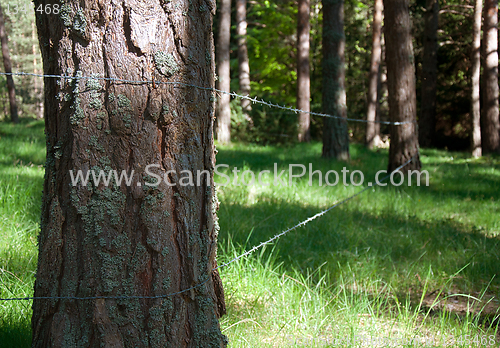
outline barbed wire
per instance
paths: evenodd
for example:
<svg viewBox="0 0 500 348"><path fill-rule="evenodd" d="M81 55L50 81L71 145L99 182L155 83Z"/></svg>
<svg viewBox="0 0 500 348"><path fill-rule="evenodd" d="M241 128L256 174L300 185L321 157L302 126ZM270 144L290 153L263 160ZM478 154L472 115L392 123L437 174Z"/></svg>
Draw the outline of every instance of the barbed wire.
<svg viewBox="0 0 500 348"><path fill-rule="evenodd" d="M249 250L220 265L213 268L210 273L221 268L224 268L261 248L266 245L270 244L290 232L304 226L310 222L324 215L333 209L353 199L368 190L378 186L389 178L395 173L399 171L413 161L416 156L414 156L406 162L398 167L379 181L376 180L374 184L369 185L365 188L354 194L342 200L293 226L275 235L269 239L255 246ZM197 284L186 289L171 293L162 295L150 296L129 296L125 295L117 296L95 296L87 297L65 296L37 296L27 297L5 298L0 298L0 301L40 300L44 299L63 300L85 300L108 299L156 299L165 298L181 294L195 289L207 283L210 279L210 275L207 279Z"/></svg>
<svg viewBox="0 0 500 348"><path fill-rule="evenodd" d="M241 95L234 92L229 92L211 87L204 87L187 83L172 81L132 80L109 77L87 76L54 75L46 74L39 74L22 72L10 73L0 72L0 75L11 76L28 76L50 78L77 79L89 79L136 84L142 84L159 85L163 84L168 85L176 85L195 88L229 95L235 98L246 100L248 100L253 103L264 105L270 107L292 112L296 114L301 113L306 113L315 116L338 119L354 122L369 123L375 123L389 125L403 125L416 123L416 121L408 121L396 122L350 118L323 113L319 113L311 111L307 111L288 106L284 106L246 95Z"/></svg>

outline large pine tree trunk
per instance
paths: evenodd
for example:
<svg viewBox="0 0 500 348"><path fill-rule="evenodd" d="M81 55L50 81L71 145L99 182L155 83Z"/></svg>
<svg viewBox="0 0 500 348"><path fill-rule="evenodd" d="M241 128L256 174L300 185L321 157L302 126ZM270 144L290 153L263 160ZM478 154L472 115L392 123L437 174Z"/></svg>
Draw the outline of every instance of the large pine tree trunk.
<svg viewBox="0 0 500 348"><path fill-rule="evenodd" d="M310 111L310 65L309 61L310 41L310 4L309 0L298 0L297 43L297 108L306 112L299 112L299 123L298 138L299 142L310 142L310 113L306 113Z"/></svg>
<svg viewBox="0 0 500 348"><path fill-rule="evenodd" d="M134 80L176 81L206 87L214 86L213 41L211 31L213 6L201 0L169 1L112 0L108 1L72 0L65 2L58 16L35 13L45 74L72 75L74 79L45 78L45 119L47 139L47 156L35 291L35 296L159 296L183 290L208 279L203 285L183 294L154 299L135 298L78 300L56 299L38 299L34 301L32 323L33 347L224 347L227 339L221 333L217 316L224 314L224 301L218 273L214 271L218 227L215 212L217 204L213 181L214 151L212 133L214 97L209 91L175 85L96 80L98 76ZM103 170L107 174L110 169L134 174L130 185L111 183L107 188L103 183L72 186L71 173ZM195 172L204 169L210 174L202 176L198 186ZM194 185L190 185L184 170L194 173ZM91 75L95 79L79 79ZM35 6L46 4L37 0Z"/></svg>
<svg viewBox="0 0 500 348"><path fill-rule="evenodd" d="M483 42L485 62L483 73L483 112L481 125L483 149L483 153L500 152L500 140L499 105L498 66L498 0L485 0L484 13L484 27Z"/></svg>
<svg viewBox="0 0 500 348"><path fill-rule="evenodd" d="M473 157L482 157L480 115L481 117L480 106L480 54L481 32L482 6L482 0L475 0L474 14L473 37L471 57L471 86L472 84L471 93L471 151Z"/></svg>
<svg viewBox="0 0 500 348"><path fill-rule="evenodd" d="M373 27L372 42L372 48L370 70L368 89L367 123L366 128L366 144L369 149L371 149L380 145L380 124L373 122L377 120L378 98L378 89L380 73L380 67L382 51L381 44L382 13L383 9L383 0L375 0L374 5L374 10L372 26Z"/></svg>
<svg viewBox="0 0 500 348"><path fill-rule="evenodd" d="M437 61L438 39L437 34L439 18L439 4L438 0L426 0L424 40L424 50L422 66L421 106L421 112L419 120L419 140L420 146L427 147L432 147L434 143L434 138L436 122L436 97L437 75Z"/></svg>
<svg viewBox="0 0 500 348"><path fill-rule="evenodd" d="M12 73L12 65L8 45L8 37L5 28L5 23L2 8L0 4L0 39L3 58L4 69L6 73ZM6 75L7 85L10 108L11 121L14 123L19 123L17 103L16 100L15 86L12 75Z"/></svg>
<svg viewBox="0 0 500 348"><path fill-rule="evenodd" d="M223 91L230 92L230 37L231 15L231 0L220 0L219 32L217 46L217 62L218 88ZM217 107L216 135L219 142L225 144L230 142L231 111L230 108L230 96L223 92L219 97Z"/></svg>
<svg viewBox="0 0 500 348"><path fill-rule="evenodd" d="M418 153L418 138L416 126L416 95L414 58L411 34L411 21L409 13L409 0L384 0L384 11L386 50L386 56L389 102L389 118L391 122L414 122L406 124L390 126L390 143L388 171L392 171L415 156L413 161L405 167L404 172L411 170L419 170L421 165Z"/></svg>
<svg viewBox="0 0 500 348"><path fill-rule="evenodd" d="M323 0L323 94L322 98L323 108L323 112L344 118L347 118L346 103L345 80L345 62L344 7L344 0ZM324 118L323 139L323 157L330 158L335 158L339 160L349 160L349 138L347 124L346 120L335 118Z"/></svg>
<svg viewBox="0 0 500 348"><path fill-rule="evenodd" d="M251 90L250 81L250 73L248 52L247 43L247 32L246 9L247 4L246 0L236 0L236 15L237 27L236 27L238 39L238 55L239 77L239 81L240 93L243 95L249 95ZM251 110L251 104L249 100L245 99L241 99L241 106L247 120L251 122L249 114Z"/></svg>

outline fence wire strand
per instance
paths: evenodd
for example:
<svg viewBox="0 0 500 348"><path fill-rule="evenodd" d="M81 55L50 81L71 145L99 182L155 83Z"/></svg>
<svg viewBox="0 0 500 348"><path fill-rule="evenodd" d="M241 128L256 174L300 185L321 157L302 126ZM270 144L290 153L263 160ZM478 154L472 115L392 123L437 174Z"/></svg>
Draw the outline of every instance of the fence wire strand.
<svg viewBox="0 0 500 348"><path fill-rule="evenodd" d="M0 75L11 76L28 76L50 78L60 78L73 80L88 79L135 84L162 85L160 84L197 88L197 89L226 94L238 99L247 100L255 104L259 104L267 106L271 108L276 108L298 114L299 113L306 113L315 116L338 119L346 121L366 123L375 123L387 125L394 125L396 126L416 123L416 121L409 121L395 122L376 120L372 120L349 118L334 115L303 110L287 106L284 106L246 95L241 95L234 92L229 92L211 87L204 87L187 83L173 81L131 80L109 77L87 76L52 75L30 73L22 72L10 73L0 72Z"/></svg>
<svg viewBox="0 0 500 348"><path fill-rule="evenodd" d="M188 292L204 285L210 280L213 271L226 267L235 262L251 254L257 250L277 240L290 232L295 230L324 215L333 209L353 199L368 190L378 186L389 178L390 178L393 173L398 172L414 160L415 156L394 170L379 181L375 181L376 184L370 185L356 193L342 200L293 226L275 235L271 238L255 246L249 250L220 265L213 268L206 279L199 283L188 288L175 292L163 295L149 296L128 296L124 295L120 296L95 296L87 297L65 296L39 296L27 297L5 298L0 298L0 301L42 300L44 299L59 300L85 300L108 299L122 300L145 299L159 299L166 298Z"/></svg>

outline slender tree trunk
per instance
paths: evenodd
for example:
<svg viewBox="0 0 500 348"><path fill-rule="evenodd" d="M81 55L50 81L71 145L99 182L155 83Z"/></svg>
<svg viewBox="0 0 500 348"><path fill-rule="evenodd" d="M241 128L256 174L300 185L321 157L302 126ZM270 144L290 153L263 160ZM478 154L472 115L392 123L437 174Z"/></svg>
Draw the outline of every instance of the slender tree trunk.
<svg viewBox="0 0 500 348"><path fill-rule="evenodd" d="M376 119L378 102L378 89L380 73L380 66L382 49L381 48L381 32L382 22L383 0L375 0L374 5L374 10L372 26L373 27L372 46L368 93L367 123L366 128L366 144L369 149L379 146L380 142L380 124L375 123Z"/></svg>
<svg viewBox="0 0 500 348"><path fill-rule="evenodd" d="M472 69L471 82L472 85L471 94L471 150L473 158L482 156L481 139L481 131L480 120L481 116L480 105L480 54L481 32L482 6L483 5L482 0L475 0L474 14L473 37L471 57L471 71Z"/></svg>
<svg viewBox="0 0 500 348"><path fill-rule="evenodd" d="M310 113L306 113L310 111L310 65L309 61L310 41L310 4L309 0L299 0L298 4L297 39L297 108L306 112L299 112L299 123L298 138L299 142L310 142Z"/></svg>
<svg viewBox="0 0 500 348"><path fill-rule="evenodd" d="M36 13L36 18L45 74L72 75L73 79L45 78L45 120L47 139L47 158L43 196L38 266L35 285L35 296L133 296L125 298L74 300L60 299L38 299L34 301L32 323L33 347L226 347L227 340L221 333L217 317L224 313L223 293L218 273L214 270L218 227L215 212L217 204L213 184L214 151L212 133L214 110L213 97L209 91L180 85L157 84L162 81L187 83L210 88L214 86L214 71L212 27L212 11L203 0L182 0L175 3L161 0L141 1L133 0L121 1L66 0L59 17ZM91 180L87 185L73 184L70 170L76 176L79 170L84 174L90 171L107 174L112 170L130 175L130 182L112 179L108 186ZM189 288L206 280L203 285L184 293L163 298L132 298L136 296L161 296ZM98 77L145 81L155 79L156 84L97 80ZM37 0L34 6L45 5ZM204 170L206 175L195 174ZM191 172L194 182L188 179Z"/></svg>
<svg viewBox="0 0 500 348"><path fill-rule="evenodd" d="M35 112L37 119L43 119L43 92L41 87L43 80L39 78L35 77L33 85L34 89ZM38 68L37 53L37 47L35 43L36 41L36 29L34 21L32 24L32 41L33 67L34 65L33 74L39 74Z"/></svg>
<svg viewBox="0 0 500 348"><path fill-rule="evenodd" d="M437 76L437 60L438 40L437 33L439 21L439 0L426 0L424 40L424 49L422 66L421 107L421 112L419 120L419 140L420 146L427 147L432 147L434 144L436 121L436 98Z"/></svg>
<svg viewBox="0 0 500 348"><path fill-rule="evenodd" d="M344 7L344 0L323 0L323 95L322 99L323 105L323 112L344 118L347 118L346 104L345 81L345 62ZM323 139L323 157L330 158L335 158L339 160L349 160L349 138L347 124L346 120L335 118L324 118Z"/></svg>
<svg viewBox="0 0 500 348"><path fill-rule="evenodd" d="M379 73L377 87L377 107L376 120L381 122L382 118L382 114L384 114L386 119L388 112L386 107L384 107L384 104L387 100L387 73L385 55L385 38L382 27L381 46L381 61L379 67ZM381 135L381 124L376 122L375 127L375 137L379 137L379 147L383 143Z"/></svg>
<svg viewBox="0 0 500 348"><path fill-rule="evenodd" d="M250 73L247 43L247 33L246 10L246 0L236 0L236 15L237 27L236 27L238 39L238 55L239 77L239 81L240 93L243 95L249 95L251 90L250 81ZM252 123L249 113L251 110L251 104L249 100L245 99L241 99L241 106L246 119L251 123Z"/></svg>
<svg viewBox="0 0 500 348"><path fill-rule="evenodd" d="M498 66L498 0L485 0L484 13L484 27L483 42L485 62L483 73L483 98L482 133L482 143L484 153L500 152L500 136L499 105Z"/></svg>
<svg viewBox="0 0 500 348"><path fill-rule="evenodd" d="M221 91L230 92L230 37L231 15L231 0L220 0L220 12L219 33L217 47L217 55L218 87ZM219 97L217 107L217 113L216 132L217 138L220 143L225 144L230 142L231 111L230 108L230 95L223 93Z"/></svg>
<svg viewBox="0 0 500 348"><path fill-rule="evenodd" d="M415 71L411 31L411 21L409 13L409 0L384 0L384 11L386 50L386 55L389 101L389 118L391 122L413 122L408 124L390 126L390 143L388 171L392 171L415 156L413 161L404 168L403 172L410 170L420 170L419 147L416 125L416 101Z"/></svg>
<svg viewBox="0 0 500 348"><path fill-rule="evenodd" d="M0 37L4 68L6 73L12 73L12 65L8 45L8 37L5 28L5 23L3 15L3 10L0 4ZM6 75L9 101L10 105L10 109L11 121L16 124L19 123L18 113L18 109L16 99L15 87L12 75Z"/></svg>

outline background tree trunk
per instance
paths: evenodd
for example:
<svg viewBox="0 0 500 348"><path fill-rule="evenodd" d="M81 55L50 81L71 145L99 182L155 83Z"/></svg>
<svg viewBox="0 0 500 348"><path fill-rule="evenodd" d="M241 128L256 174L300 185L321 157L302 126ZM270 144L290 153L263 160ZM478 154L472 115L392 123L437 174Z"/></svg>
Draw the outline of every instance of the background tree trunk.
<svg viewBox="0 0 500 348"><path fill-rule="evenodd" d="M409 0L384 0L384 13L386 49L386 57L389 101L389 118L391 122L416 122L416 107L415 74L413 50L411 34L411 21L409 13ZM418 153L418 137L415 123L408 124L390 126L390 143L388 171L392 171L416 155L416 158L402 171L415 170L420 170L421 165Z"/></svg>
<svg viewBox="0 0 500 348"><path fill-rule="evenodd" d="M436 121L436 96L437 74L437 61L438 39L437 32L439 24L439 4L438 0L426 0L425 22L424 37L424 49L422 67L421 106L421 112L419 120L419 140L420 146L427 147L432 147L434 144Z"/></svg>
<svg viewBox="0 0 500 348"><path fill-rule="evenodd" d="M498 66L498 0L485 0L484 13L484 27L483 42L485 62L483 73L483 112L481 124L483 153L500 152L500 136L499 105Z"/></svg>
<svg viewBox="0 0 500 348"><path fill-rule="evenodd" d="M381 42L382 12L383 10L383 0L375 0L372 27L373 27L371 60L368 90L367 124L366 127L366 144L369 149L379 146L381 141L380 136L380 124L373 122L377 120L378 98L378 89L380 73L381 53L382 55Z"/></svg>
<svg viewBox="0 0 500 348"><path fill-rule="evenodd" d="M297 40L297 108L306 111L310 111L310 65L309 61L310 39L310 4L309 0L299 0L298 3ZM298 138L299 142L310 142L310 114L302 111L299 115L299 123Z"/></svg>
<svg viewBox="0 0 500 348"><path fill-rule="evenodd" d="M482 0L475 0L474 15L473 36L471 58L471 68L472 72L471 77L471 83L472 87L471 94L471 150L473 158L482 156L481 139L481 130L480 121L481 117L480 102L480 54L481 32L482 6Z"/></svg>
<svg viewBox="0 0 500 348"><path fill-rule="evenodd" d="M220 0L220 7L219 32L217 46L217 56L218 89L226 92L230 92L230 37L231 15L231 0ZM230 96L227 94L221 94L218 99L216 119L216 132L217 138L220 143L225 144L230 142L231 113L230 106Z"/></svg>
<svg viewBox="0 0 500 348"><path fill-rule="evenodd" d="M2 8L0 4L0 37L4 68L6 73L12 73L12 65L8 45L8 37L5 28L5 23ZM11 120L14 123L19 123L18 112L15 89L13 78L10 74L6 76L7 82L8 94L10 106L10 110Z"/></svg>
<svg viewBox="0 0 500 348"><path fill-rule="evenodd" d="M36 300L33 305L32 330L34 347L224 347L228 340L221 333L217 317L224 314L224 300L218 272L214 272L218 226L215 211L217 204L213 181L214 151L212 133L214 110L213 95L205 90L165 84L157 85L99 80L94 77L138 80L175 81L207 87L214 87L214 69L211 7L201 0L171 2L159 0L145 2L134 0L92 1L65 1L58 16L35 13L45 74L74 75L72 80L47 78L45 82L45 120L47 139L47 152L35 296L158 296L182 290L209 279L205 284L189 292L157 299ZM113 180L110 185L72 185L70 171L123 171L134 175L130 186ZM182 170L206 170L210 174L202 176L199 184L181 186ZM37 0L35 6L46 5Z"/></svg>
<svg viewBox="0 0 500 348"><path fill-rule="evenodd" d="M323 112L345 118L347 117L346 104L345 81L345 62L344 7L344 0L323 0L323 94L322 98L323 108ZM349 160L349 138L347 124L346 120L334 118L324 118L323 139L323 157L330 158L335 158L339 160Z"/></svg>
<svg viewBox="0 0 500 348"><path fill-rule="evenodd" d="M37 77L34 77L33 85L34 89L35 109L35 114L37 119L42 119L44 111L43 98L43 80ZM32 39L33 45L32 43L33 65L34 67L33 72L35 74L39 74L37 57L38 49L36 43L37 39L36 34L36 27L34 22L32 22Z"/></svg>
<svg viewBox="0 0 500 348"><path fill-rule="evenodd" d="M241 95L249 95L251 91L250 78L250 73L247 43L246 1L247 0L236 0L236 12L238 48L239 83L240 91ZM251 104L249 100L245 99L241 99L241 106L247 120L252 123L249 113L251 110Z"/></svg>

